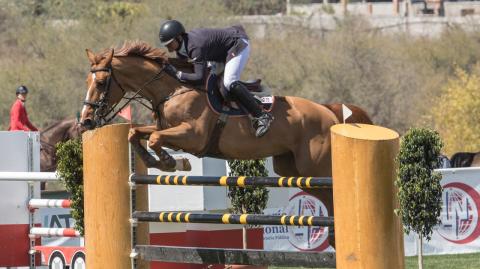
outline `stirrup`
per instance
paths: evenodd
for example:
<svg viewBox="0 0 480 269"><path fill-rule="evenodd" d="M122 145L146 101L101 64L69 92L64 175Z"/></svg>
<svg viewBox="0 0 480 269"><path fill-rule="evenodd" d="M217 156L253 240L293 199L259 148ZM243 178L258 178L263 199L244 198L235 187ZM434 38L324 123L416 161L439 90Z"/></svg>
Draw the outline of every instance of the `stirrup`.
<svg viewBox="0 0 480 269"><path fill-rule="evenodd" d="M270 113L264 112L261 116L257 118L253 118L253 126L255 130L255 135L258 139L259 138L263 136L267 133L274 118Z"/></svg>

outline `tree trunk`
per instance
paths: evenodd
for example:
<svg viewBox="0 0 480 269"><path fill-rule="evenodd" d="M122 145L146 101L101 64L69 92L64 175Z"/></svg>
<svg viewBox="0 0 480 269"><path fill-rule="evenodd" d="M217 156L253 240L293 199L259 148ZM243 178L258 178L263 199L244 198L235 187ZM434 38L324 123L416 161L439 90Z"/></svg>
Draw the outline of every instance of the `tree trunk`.
<svg viewBox="0 0 480 269"><path fill-rule="evenodd" d="M423 239L421 235L418 235L418 241L417 239L418 245L418 267L419 269L423 269Z"/></svg>

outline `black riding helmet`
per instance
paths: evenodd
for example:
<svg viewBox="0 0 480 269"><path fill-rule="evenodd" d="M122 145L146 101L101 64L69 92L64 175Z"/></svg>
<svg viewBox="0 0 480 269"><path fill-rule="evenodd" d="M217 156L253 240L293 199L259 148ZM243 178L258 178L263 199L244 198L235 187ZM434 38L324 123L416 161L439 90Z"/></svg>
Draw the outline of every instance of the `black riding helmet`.
<svg viewBox="0 0 480 269"><path fill-rule="evenodd" d="M185 33L185 29L183 25L179 21L175 20L168 20L161 25L159 34L159 38L162 45L167 45L171 42L178 36L181 34Z"/></svg>
<svg viewBox="0 0 480 269"><path fill-rule="evenodd" d="M26 86L22 85L20 86L16 89L16 95L21 94L28 94L28 88Z"/></svg>

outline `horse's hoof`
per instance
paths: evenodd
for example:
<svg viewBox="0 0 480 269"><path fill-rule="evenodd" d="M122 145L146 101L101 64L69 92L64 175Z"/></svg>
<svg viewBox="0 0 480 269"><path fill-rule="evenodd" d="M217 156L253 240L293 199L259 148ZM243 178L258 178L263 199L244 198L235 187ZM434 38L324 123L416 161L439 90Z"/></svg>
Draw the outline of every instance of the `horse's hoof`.
<svg viewBox="0 0 480 269"><path fill-rule="evenodd" d="M176 163L175 169L179 171L191 171L191 165L188 159L186 158L181 158L179 159L175 159Z"/></svg>

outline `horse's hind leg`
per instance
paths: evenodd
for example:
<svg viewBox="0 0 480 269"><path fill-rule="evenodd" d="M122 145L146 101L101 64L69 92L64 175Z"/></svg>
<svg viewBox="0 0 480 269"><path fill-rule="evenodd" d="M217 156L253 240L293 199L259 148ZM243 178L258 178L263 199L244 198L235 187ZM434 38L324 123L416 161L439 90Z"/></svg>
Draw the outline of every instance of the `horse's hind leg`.
<svg viewBox="0 0 480 269"><path fill-rule="evenodd" d="M278 155L273 157L273 165L275 173L281 176L307 176L301 174L298 170L296 164L296 160L291 152ZM334 216L333 207L333 193L331 188L324 188L322 189L301 189L304 191L315 197L320 200L324 204L327 209L328 216ZM330 233L329 236L329 244L335 249L335 237L334 233L333 228L329 228Z"/></svg>

